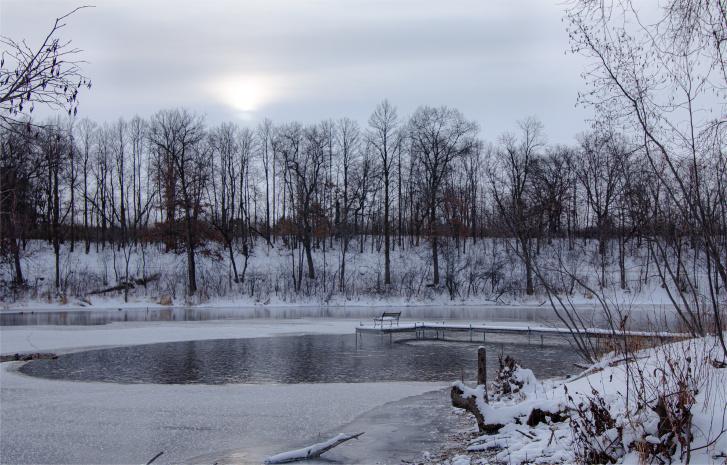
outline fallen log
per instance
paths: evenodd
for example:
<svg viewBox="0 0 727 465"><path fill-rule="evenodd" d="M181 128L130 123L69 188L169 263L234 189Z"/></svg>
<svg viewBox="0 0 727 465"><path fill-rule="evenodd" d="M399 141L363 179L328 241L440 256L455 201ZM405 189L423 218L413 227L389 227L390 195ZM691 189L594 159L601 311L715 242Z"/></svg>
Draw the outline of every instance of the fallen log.
<svg viewBox="0 0 727 465"><path fill-rule="evenodd" d="M458 382L452 386L451 393L451 398L452 406L463 409L473 414L476 420L479 432L483 434L494 434L505 425L499 424L487 424L483 411L483 406L486 397L484 386L480 385L475 388L469 388L462 383Z"/></svg>
<svg viewBox="0 0 727 465"><path fill-rule="evenodd" d="M487 424L483 410L485 410L485 404L489 403L487 388L486 372L487 368L486 357L486 349L483 347L478 347L478 362L477 385L474 389L466 386L461 381L453 384L450 394L452 406L463 409L473 414L476 420L479 432L485 434L494 434L504 425L500 424Z"/></svg>
<svg viewBox="0 0 727 465"><path fill-rule="evenodd" d="M87 293L85 296L102 294L112 292L125 290L134 288L136 286L131 282L123 282L118 285L102 289L92 291Z"/></svg>
<svg viewBox="0 0 727 465"><path fill-rule="evenodd" d="M324 453L335 447L352 439L356 439L365 433L361 433L351 434L342 433L326 441L296 450L285 452L269 457L264 460L264 464L281 464L318 458Z"/></svg>
<svg viewBox="0 0 727 465"><path fill-rule="evenodd" d="M52 359L56 359L59 357L54 353L28 353L24 354L18 353L10 355L4 355L0 356L0 362L17 361L28 361L35 360Z"/></svg>
<svg viewBox="0 0 727 465"><path fill-rule="evenodd" d="M160 277L160 273L154 273L154 274L144 277L133 280L136 285L141 285L145 286L149 283L158 280Z"/></svg>
<svg viewBox="0 0 727 465"><path fill-rule="evenodd" d="M129 281L123 281L116 285L106 288L89 292L85 296L95 295L118 291L121 291L135 288L137 285L141 285L145 286L149 283L155 281L159 279L160 275L158 272L149 276L140 278L133 279Z"/></svg>

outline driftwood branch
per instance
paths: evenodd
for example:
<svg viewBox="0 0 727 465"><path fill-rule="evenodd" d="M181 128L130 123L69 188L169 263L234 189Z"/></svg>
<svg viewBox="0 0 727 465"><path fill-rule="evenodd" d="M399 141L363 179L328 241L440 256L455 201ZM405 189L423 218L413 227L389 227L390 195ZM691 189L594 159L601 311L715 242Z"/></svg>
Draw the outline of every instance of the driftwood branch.
<svg viewBox="0 0 727 465"><path fill-rule="evenodd" d="M267 458L263 463L270 464L276 464L287 463L318 458L322 454L335 447L352 439L356 439L365 433L362 432L354 434L340 434L324 442L315 444L304 448L278 454Z"/></svg>
<svg viewBox="0 0 727 465"><path fill-rule="evenodd" d="M17 361L28 361L35 360L52 359L56 359L59 357L54 353L27 353L23 354L19 353L16 353L11 355L0 355L0 362Z"/></svg>
<svg viewBox="0 0 727 465"><path fill-rule="evenodd" d="M150 465L165 452L161 451L152 458L146 463L146 465Z"/></svg>

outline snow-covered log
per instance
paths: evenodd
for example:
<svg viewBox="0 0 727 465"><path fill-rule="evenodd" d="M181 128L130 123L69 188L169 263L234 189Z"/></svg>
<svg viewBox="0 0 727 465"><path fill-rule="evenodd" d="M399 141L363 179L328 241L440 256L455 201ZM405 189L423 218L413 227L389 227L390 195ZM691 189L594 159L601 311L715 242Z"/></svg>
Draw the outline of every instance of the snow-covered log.
<svg viewBox="0 0 727 465"><path fill-rule="evenodd" d="M479 385L474 388L469 388L461 382L455 382L451 389L451 398L452 406L463 409L473 414L475 417L480 433L494 433L504 425L500 424L492 425L486 423L485 415L486 407L486 389L484 385Z"/></svg>
<svg viewBox="0 0 727 465"><path fill-rule="evenodd" d="M466 410L474 415L477 422L478 428L481 433L497 431L502 425L495 425L495 429L489 428L491 425L486 424L484 413L486 404L489 402L486 385L487 384L486 377L487 364L486 351L485 347L481 346L478 349L478 362L477 381L478 385L474 388L469 388L462 382L457 382L453 384L450 394L451 398L452 406Z"/></svg>
<svg viewBox="0 0 727 465"><path fill-rule="evenodd" d="M292 451L282 453L266 458L264 463L269 464L278 464L306 460L320 457L320 455L337 446L352 439L356 439L365 433L350 434L342 433L323 442Z"/></svg>

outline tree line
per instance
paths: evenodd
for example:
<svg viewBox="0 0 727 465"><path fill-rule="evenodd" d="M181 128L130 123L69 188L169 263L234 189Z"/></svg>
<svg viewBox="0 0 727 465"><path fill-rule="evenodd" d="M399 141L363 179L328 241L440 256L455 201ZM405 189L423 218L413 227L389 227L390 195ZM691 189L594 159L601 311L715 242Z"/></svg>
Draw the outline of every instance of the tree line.
<svg viewBox="0 0 727 465"><path fill-rule="evenodd" d="M195 256L199 247L210 241L223 245L237 282L244 280L246 263L236 263L237 252L247 259L256 247L282 247L301 251L296 267L296 285L299 290L303 279L315 279L314 248L340 248L339 286L345 286L346 253L371 247L384 254L384 285L391 285L389 252L426 242L431 250L431 287L442 285L439 244L446 242L459 251L486 237L512 237L525 271L525 294L536 292L534 257L545 243L564 238L572 249L579 238L595 239L602 260L601 285L626 287L626 244L634 240L641 244L655 238L672 241L677 252L698 246L699 236L689 231L671 206L659 172L643 155L644 146L605 126L579 135L577 145L547 145L543 125L533 117L523 120L492 144L478 138L478 125L449 107L421 107L404 120L387 100L377 106L365 126L348 118L305 125L297 122L275 124L269 119L252 128L226 123L207 128L201 116L185 109L161 110L148 119L138 117L99 125L87 119L57 119L30 130L24 125L2 130L2 251L13 269L13 283L23 286L22 251L30 239L46 240L54 248L57 286L61 242L72 250L155 243L187 255L187 292L196 292ZM724 233L723 168L719 151L705 154L699 167L701 177L687 176L688 191L715 190L710 197L718 231ZM609 284L606 268L609 241L616 241L620 280Z"/></svg>

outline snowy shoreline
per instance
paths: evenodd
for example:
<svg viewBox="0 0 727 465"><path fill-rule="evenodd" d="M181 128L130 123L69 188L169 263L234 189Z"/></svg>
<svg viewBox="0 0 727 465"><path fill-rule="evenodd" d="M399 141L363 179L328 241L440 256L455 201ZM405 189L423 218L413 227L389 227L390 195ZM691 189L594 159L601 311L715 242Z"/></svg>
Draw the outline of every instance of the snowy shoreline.
<svg viewBox="0 0 727 465"><path fill-rule="evenodd" d="M722 352L714 336L702 337L637 351L626 358L612 353L605 356L579 375L562 380L536 380L527 366L517 370L513 378L521 383L514 392L504 395L493 385L489 385L490 403L484 401L482 385L472 389L457 381L453 386L476 400L486 422L494 430L485 433L472 426L459 433L456 444L428 463L435 465L536 464L609 462L635 465L656 458L672 463L721 464L727 456L727 370ZM688 431L677 427L680 416L687 419ZM473 425L473 416L463 413Z"/></svg>

